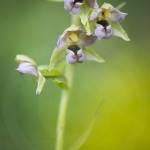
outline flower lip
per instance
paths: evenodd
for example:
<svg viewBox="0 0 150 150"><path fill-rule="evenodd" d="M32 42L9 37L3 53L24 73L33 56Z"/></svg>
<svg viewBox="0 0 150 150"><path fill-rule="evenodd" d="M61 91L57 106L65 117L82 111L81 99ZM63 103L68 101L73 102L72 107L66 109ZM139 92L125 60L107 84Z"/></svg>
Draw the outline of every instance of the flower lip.
<svg viewBox="0 0 150 150"><path fill-rule="evenodd" d="M68 50L70 50L74 52L76 56L77 54L77 52L81 49L76 45L70 45L68 48Z"/></svg>
<svg viewBox="0 0 150 150"><path fill-rule="evenodd" d="M74 0L73 4L79 3L83 3L83 0Z"/></svg>
<svg viewBox="0 0 150 150"><path fill-rule="evenodd" d="M109 26L109 24L106 20L101 20L96 22L98 23L96 24L99 24L103 26L105 30L107 27L107 26Z"/></svg>

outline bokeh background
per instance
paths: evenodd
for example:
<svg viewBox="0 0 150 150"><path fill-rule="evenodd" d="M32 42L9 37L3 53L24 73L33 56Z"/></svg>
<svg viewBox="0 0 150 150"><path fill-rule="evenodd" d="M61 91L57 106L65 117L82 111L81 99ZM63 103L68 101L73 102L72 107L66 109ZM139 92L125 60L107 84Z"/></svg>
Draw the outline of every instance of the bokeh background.
<svg viewBox="0 0 150 150"><path fill-rule="evenodd" d="M150 18L150 8L149 10L150 1L132 0L126 0L127 4L121 10L128 13L126 20L121 23L131 39L131 42L126 42L119 38L113 37L108 41L97 41L93 47L98 54L105 59L106 63L99 63L88 61L83 64L77 64L74 76L74 84L69 101L66 124L65 137L65 141L64 145L66 150L72 145L85 130L90 122L99 104L103 101L99 114L92 131L80 150L150 150L150 57L150 40L149 36ZM48 79L40 96L35 95L36 84L29 75L20 76L15 70L16 66L14 59L17 54L24 54L28 55L36 61L38 65L49 64L49 60L58 38L67 27L70 26L70 16L68 12L63 9L63 3L52 3L45 0L0 0L0 69L0 150L54 150L56 138L56 125L60 100L60 88ZM123 0L110 0L106 2L110 2L114 7L121 3ZM104 1L98 1L100 5Z"/></svg>

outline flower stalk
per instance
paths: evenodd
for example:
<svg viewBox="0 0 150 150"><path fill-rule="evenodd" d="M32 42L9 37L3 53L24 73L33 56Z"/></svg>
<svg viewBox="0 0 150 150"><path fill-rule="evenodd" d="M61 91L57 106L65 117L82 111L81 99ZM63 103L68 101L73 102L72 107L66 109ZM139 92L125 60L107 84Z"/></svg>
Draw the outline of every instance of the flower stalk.
<svg viewBox="0 0 150 150"><path fill-rule="evenodd" d="M55 150L63 150L64 148L63 149L64 139L65 126L66 118L66 114L69 98L70 93L72 86L74 70L75 65L73 65L66 63L65 75L67 84L69 88L70 89L62 89L60 103L58 115L57 127L56 132L56 145ZM81 25L80 20L81 19L77 16L72 16L72 19L71 24L78 25L78 26Z"/></svg>

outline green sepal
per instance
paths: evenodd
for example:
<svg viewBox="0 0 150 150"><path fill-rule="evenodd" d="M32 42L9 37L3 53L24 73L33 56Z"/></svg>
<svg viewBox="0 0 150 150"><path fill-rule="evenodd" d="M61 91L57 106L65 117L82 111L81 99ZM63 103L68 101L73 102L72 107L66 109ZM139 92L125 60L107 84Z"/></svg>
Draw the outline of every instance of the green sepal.
<svg viewBox="0 0 150 150"><path fill-rule="evenodd" d="M44 85L46 79L44 79L46 78L42 76L41 72L38 71L39 76L38 77L38 83L36 93L37 94L39 95L41 92Z"/></svg>
<svg viewBox="0 0 150 150"><path fill-rule="evenodd" d="M54 50L50 60L50 65L49 63L48 71L50 72L56 64L62 60L61 57L62 59L62 53L65 52L65 48L58 49L57 46Z"/></svg>
<svg viewBox="0 0 150 150"><path fill-rule="evenodd" d="M38 69L42 74L45 78L51 78L58 77L62 77L63 76L63 72L65 67L65 63L64 62L62 63L61 64L54 68L49 72L48 70L48 66L46 65L38 66Z"/></svg>
<svg viewBox="0 0 150 150"><path fill-rule="evenodd" d="M19 54L18 56L17 54L15 60L20 63L23 62L30 62L32 65L37 66L34 60L27 56L28 55Z"/></svg>
<svg viewBox="0 0 150 150"><path fill-rule="evenodd" d="M79 15L81 19L82 24L85 26L88 20L88 16L91 9L90 8L86 3L85 1L80 7L81 11Z"/></svg>
<svg viewBox="0 0 150 150"><path fill-rule="evenodd" d="M91 60L102 63L103 62L105 62L103 58L102 58L90 47L84 47L83 50L83 52L86 56L86 60Z"/></svg>
<svg viewBox="0 0 150 150"><path fill-rule="evenodd" d="M112 29L113 31L113 35L116 36L120 37L126 41L130 41L130 40L127 33L126 32L122 27L120 24L121 23L111 22Z"/></svg>
<svg viewBox="0 0 150 150"><path fill-rule="evenodd" d="M94 125L99 113L101 106L102 103L101 103L95 113L89 125L85 131L80 137L68 150L78 150L84 143L87 139L92 130Z"/></svg>
<svg viewBox="0 0 150 150"><path fill-rule="evenodd" d="M114 7L110 4L108 3L107 3L104 2L102 6L100 7L104 9L110 9Z"/></svg>
<svg viewBox="0 0 150 150"><path fill-rule="evenodd" d="M52 69L49 73L47 70L44 70L40 71L45 78L49 78L60 77L62 76L62 73L60 71Z"/></svg>
<svg viewBox="0 0 150 150"><path fill-rule="evenodd" d="M95 20L90 22L90 17L88 17L88 19L84 27L85 27L86 31L87 36L88 35L95 34L95 27L97 20L96 18Z"/></svg>
<svg viewBox="0 0 150 150"><path fill-rule="evenodd" d="M68 85L63 81L61 81L57 79L53 79L53 82L63 89L68 89Z"/></svg>

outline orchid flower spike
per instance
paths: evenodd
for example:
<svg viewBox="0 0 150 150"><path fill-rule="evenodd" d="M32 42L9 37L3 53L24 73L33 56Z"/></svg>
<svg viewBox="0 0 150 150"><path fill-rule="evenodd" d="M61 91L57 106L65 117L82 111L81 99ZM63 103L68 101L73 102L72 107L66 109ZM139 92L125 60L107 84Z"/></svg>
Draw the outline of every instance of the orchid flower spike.
<svg viewBox="0 0 150 150"><path fill-rule="evenodd" d="M79 14L81 10L80 6L84 4L82 3L87 3L87 5L91 8L98 8L98 5L96 0L64 0L64 7L65 9L70 11L70 14L75 15Z"/></svg>
<svg viewBox="0 0 150 150"><path fill-rule="evenodd" d="M123 29L119 23L125 19L127 15L127 13L124 13L115 8L110 4L106 3L105 3L99 8L93 9L93 10L90 16L90 22L95 21L95 34L99 40L104 39L109 39L112 35L121 37L122 38L127 41L129 41L130 40L127 35L125 31Z"/></svg>
<svg viewBox="0 0 150 150"><path fill-rule="evenodd" d="M41 91L45 82L45 79L40 72L41 71L38 71L36 63L32 59L25 55L17 55L16 58L17 63L18 61L18 66L16 70L22 74L29 74L35 77L38 81L38 86L36 92L36 94L40 94Z"/></svg>

